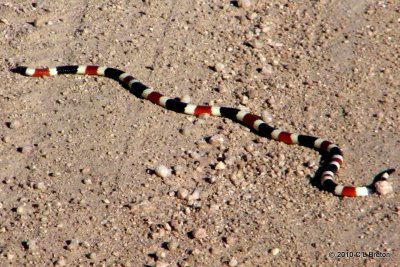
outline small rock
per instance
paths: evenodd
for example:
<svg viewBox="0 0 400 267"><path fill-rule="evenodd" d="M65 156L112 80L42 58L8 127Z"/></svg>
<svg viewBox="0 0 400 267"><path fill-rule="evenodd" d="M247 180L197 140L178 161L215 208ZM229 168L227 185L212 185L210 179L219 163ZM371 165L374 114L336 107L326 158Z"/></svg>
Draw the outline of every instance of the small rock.
<svg viewBox="0 0 400 267"><path fill-rule="evenodd" d="M216 164L215 169L216 170L223 170L227 167L226 166L222 161L220 161Z"/></svg>
<svg viewBox="0 0 400 267"><path fill-rule="evenodd" d="M96 260L97 258L97 254L93 252L91 254L90 252L87 256L88 258L92 260Z"/></svg>
<svg viewBox="0 0 400 267"><path fill-rule="evenodd" d="M180 100L181 102L186 103L190 103L191 99L192 98L188 95L184 95Z"/></svg>
<svg viewBox="0 0 400 267"><path fill-rule="evenodd" d="M263 47L263 43L262 42L258 40L254 40L252 44L252 47L258 49L262 48Z"/></svg>
<svg viewBox="0 0 400 267"><path fill-rule="evenodd" d="M61 257L56 261L55 266L61 266L59 267L63 266L67 266L67 260L63 257Z"/></svg>
<svg viewBox="0 0 400 267"><path fill-rule="evenodd" d="M92 180L90 178L86 178L82 180L83 184L89 185L92 184Z"/></svg>
<svg viewBox="0 0 400 267"><path fill-rule="evenodd" d="M175 251L178 247L178 243L174 241L170 241L172 242L168 242L167 247L168 250L171 251Z"/></svg>
<svg viewBox="0 0 400 267"><path fill-rule="evenodd" d="M11 141L11 137L9 136L4 136L2 139L3 142L6 143L10 143Z"/></svg>
<svg viewBox="0 0 400 267"><path fill-rule="evenodd" d="M157 259L162 259L166 257L166 255L165 251L158 250L155 255Z"/></svg>
<svg viewBox="0 0 400 267"><path fill-rule="evenodd" d="M36 18L33 22L33 26L37 27L41 27L45 25L46 21L43 17L38 17L40 18Z"/></svg>
<svg viewBox="0 0 400 267"><path fill-rule="evenodd" d="M213 145L220 145L224 143L224 139L222 135L216 134L218 135L214 135L209 138L208 142Z"/></svg>
<svg viewBox="0 0 400 267"><path fill-rule="evenodd" d="M71 240L68 242L67 249L67 250L71 251L75 251L78 247L79 245L79 241L77 240Z"/></svg>
<svg viewBox="0 0 400 267"><path fill-rule="evenodd" d="M155 267L168 267L170 264L160 261L157 261L155 265Z"/></svg>
<svg viewBox="0 0 400 267"><path fill-rule="evenodd" d="M273 68L270 64L266 64L268 65L262 67L260 73L264 75L269 75L273 74Z"/></svg>
<svg viewBox="0 0 400 267"><path fill-rule="evenodd" d="M167 177L171 176L172 172L171 169L163 165L160 165L156 167L155 170L156 175L162 178L167 178Z"/></svg>
<svg viewBox="0 0 400 267"><path fill-rule="evenodd" d="M84 167L86 168L81 169L81 173L85 175L89 174L91 171L92 170L88 167Z"/></svg>
<svg viewBox="0 0 400 267"><path fill-rule="evenodd" d="M25 155L28 155L32 153L33 149L33 147L29 145L25 145L25 146L18 148L18 151Z"/></svg>
<svg viewBox="0 0 400 267"><path fill-rule="evenodd" d="M226 244L232 246L230 245L234 245L237 241L237 238L236 238L232 236L228 236L225 240L225 242Z"/></svg>
<svg viewBox="0 0 400 267"><path fill-rule="evenodd" d="M261 115L261 119L267 123L271 123L273 119L273 118L270 112L266 110L262 111Z"/></svg>
<svg viewBox="0 0 400 267"><path fill-rule="evenodd" d="M177 192L177 195L178 199L185 200L188 196L189 195L189 191L187 189L183 188L179 188Z"/></svg>
<svg viewBox="0 0 400 267"><path fill-rule="evenodd" d="M195 189L192 194L187 198L190 200L196 200L200 199L200 197L201 191L199 189Z"/></svg>
<svg viewBox="0 0 400 267"><path fill-rule="evenodd" d="M28 249L32 251L36 251L38 248L37 242L34 240L28 240L27 242L26 240L26 245L27 249Z"/></svg>
<svg viewBox="0 0 400 267"><path fill-rule="evenodd" d="M67 266L67 262L65 258L64 257L60 257L55 263L55 266L58 267Z"/></svg>
<svg viewBox="0 0 400 267"><path fill-rule="evenodd" d="M230 267L236 267L238 265L238 261L233 257L234 258L231 258L228 264Z"/></svg>
<svg viewBox="0 0 400 267"><path fill-rule="evenodd" d="M21 214L20 215L24 213L25 213L25 205L21 205L19 206L18 206L16 210L17 214Z"/></svg>
<svg viewBox="0 0 400 267"><path fill-rule="evenodd" d="M222 72L224 70L225 66L221 63L217 63L214 65L214 69L218 72Z"/></svg>
<svg viewBox="0 0 400 267"><path fill-rule="evenodd" d="M237 1L238 7L246 9L251 7L251 1L249 0L239 0Z"/></svg>
<svg viewBox="0 0 400 267"><path fill-rule="evenodd" d="M1 20L0 18L0 22L5 24L6 25L10 25L10 24L7 19L2 18Z"/></svg>
<svg viewBox="0 0 400 267"><path fill-rule="evenodd" d="M39 182L35 184L34 183L34 188L40 190L45 190L46 188L45 184L43 182Z"/></svg>
<svg viewBox="0 0 400 267"><path fill-rule="evenodd" d="M206 229L202 228L199 228L195 230L192 233L194 238L197 239L202 239L207 237L207 234Z"/></svg>
<svg viewBox="0 0 400 267"><path fill-rule="evenodd" d="M382 180L384 181L379 181L375 183L375 187L377 192L382 195L385 195L389 194L393 192L393 188L391 184L386 180Z"/></svg>
<svg viewBox="0 0 400 267"><path fill-rule="evenodd" d="M14 120L9 123L9 128L12 129L16 129L21 128L22 124L23 123L19 120Z"/></svg>
<svg viewBox="0 0 400 267"><path fill-rule="evenodd" d="M275 248L271 250L271 254L275 256L279 254L280 253L280 249L279 248Z"/></svg>
<svg viewBox="0 0 400 267"><path fill-rule="evenodd" d="M9 252L6 254L7 260L11 261L15 258L15 254L14 254L10 252Z"/></svg>

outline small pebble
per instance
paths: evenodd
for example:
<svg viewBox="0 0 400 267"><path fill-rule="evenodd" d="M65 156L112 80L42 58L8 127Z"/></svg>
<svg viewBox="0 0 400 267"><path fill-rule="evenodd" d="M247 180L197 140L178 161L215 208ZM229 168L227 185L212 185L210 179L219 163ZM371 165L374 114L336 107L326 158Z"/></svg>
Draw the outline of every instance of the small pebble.
<svg viewBox="0 0 400 267"><path fill-rule="evenodd" d="M15 254L14 254L10 252L9 252L6 254L7 260L11 261L15 258Z"/></svg>
<svg viewBox="0 0 400 267"><path fill-rule="evenodd" d="M83 184L89 185L92 184L92 180L90 178L87 178L83 179L82 183L83 181Z"/></svg>
<svg viewBox="0 0 400 267"><path fill-rule="evenodd" d="M11 137L9 136L4 136L2 139L3 142L6 143L10 143L11 141Z"/></svg>
<svg viewBox="0 0 400 267"><path fill-rule="evenodd" d="M234 258L231 258L228 264L230 267L236 267L238 265L238 261Z"/></svg>
<svg viewBox="0 0 400 267"><path fill-rule="evenodd" d="M167 178L167 177L171 176L172 172L171 169L163 165L160 165L156 167L155 170L156 175L162 178Z"/></svg>
<svg viewBox="0 0 400 267"><path fill-rule="evenodd" d="M170 264L160 261L157 261L155 265L155 267L168 267Z"/></svg>
<svg viewBox="0 0 400 267"><path fill-rule="evenodd" d="M214 135L209 138L208 142L213 145L220 145L224 143L224 139L222 135L216 134L218 135Z"/></svg>
<svg viewBox="0 0 400 267"><path fill-rule="evenodd" d="M239 0L237 1L238 7L246 9L251 7L251 1L249 0Z"/></svg>
<svg viewBox="0 0 400 267"><path fill-rule="evenodd" d="M261 116L262 120L266 122L267 123L271 123L273 119L273 118L270 112L266 110L264 110L263 112L262 110Z"/></svg>
<svg viewBox="0 0 400 267"><path fill-rule="evenodd" d="M77 240L70 240L68 245L67 246L67 250L71 251L75 251L78 247L79 245L79 241Z"/></svg>
<svg viewBox="0 0 400 267"><path fill-rule="evenodd" d="M86 168L81 169L81 173L85 175L89 174L91 171L92 170L88 167L84 167Z"/></svg>
<svg viewBox="0 0 400 267"><path fill-rule="evenodd" d="M190 200L196 200L200 199L200 197L201 191L199 189L195 189L193 193L187 198Z"/></svg>
<svg viewBox="0 0 400 267"><path fill-rule="evenodd" d="M206 229L202 228L199 228L195 230L191 233L193 233L193 237L196 239L202 239L207 237L207 234Z"/></svg>
<svg viewBox="0 0 400 267"><path fill-rule="evenodd" d="M58 267L67 266L67 262L65 258L64 257L60 257L55 263L55 266L60 266Z"/></svg>
<svg viewBox="0 0 400 267"><path fill-rule="evenodd" d="M183 188L179 188L177 192L177 195L178 199L184 200L187 199L188 195L189 195L189 191L187 189Z"/></svg>
<svg viewBox="0 0 400 267"><path fill-rule="evenodd" d="M237 238L236 238L232 236L228 236L225 240L225 243L228 245L233 245L237 242Z"/></svg>
<svg viewBox="0 0 400 267"><path fill-rule="evenodd" d="M269 75L273 74L273 67L271 65L267 64L267 65L262 67L260 73L261 71L261 74L265 75Z"/></svg>
<svg viewBox="0 0 400 267"><path fill-rule="evenodd" d="M280 253L280 249L279 248L275 248L271 250L271 254L275 256L279 254Z"/></svg>
<svg viewBox="0 0 400 267"><path fill-rule="evenodd" d="M211 204L209 209L210 213L215 213L219 211L220 207L218 204Z"/></svg>
<svg viewBox="0 0 400 267"><path fill-rule="evenodd" d="M155 254L157 259L162 259L166 257L166 255L165 251L158 250L156 253L157 254Z"/></svg>
<svg viewBox="0 0 400 267"><path fill-rule="evenodd" d="M168 242L167 247L168 250L171 251L175 251L178 247L178 243L174 241L170 241L172 242Z"/></svg>
<svg viewBox="0 0 400 267"><path fill-rule="evenodd" d="M217 63L214 65L214 69L218 72L222 72L224 70L225 66L221 63Z"/></svg>
<svg viewBox="0 0 400 267"><path fill-rule="evenodd" d="M258 49L262 48L263 47L263 43L262 42L258 40L254 40L252 44L252 47Z"/></svg>
<svg viewBox="0 0 400 267"><path fill-rule="evenodd" d="M24 213L25 213L25 206L23 205L19 205L21 206L18 206L16 210L17 214L21 214L20 215Z"/></svg>
<svg viewBox="0 0 400 267"><path fill-rule="evenodd" d="M34 188L40 190L45 190L46 188L45 184L43 182L39 182L35 184L34 183Z"/></svg>
<svg viewBox="0 0 400 267"><path fill-rule="evenodd" d="M392 193L393 191L393 189L392 184L385 180L382 181L379 181L375 183L375 187L377 192L382 195L386 195Z"/></svg>
<svg viewBox="0 0 400 267"><path fill-rule="evenodd" d="M33 23L34 26L36 27L40 27L44 26L46 22L44 18L42 17L38 17L40 18L35 19Z"/></svg>
<svg viewBox="0 0 400 267"><path fill-rule="evenodd" d="M34 240L28 240L26 243L27 248L32 251L34 251L38 249L38 246L36 241Z"/></svg>
<svg viewBox="0 0 400 267"><path fill-rule="evenodd" d="M16 129L21 128L22 124L23 123L19 120L14 120L9 123L9 128L12 129Z"/></svg>
<svg viewBox="0 0 400 267"><path fill-rule="evenodd" d="M6 25L10 25L10 24L7 19L2 18L1 20L0 18L0 22L4 23Z"/></svg>
<svg viewBox="0 0 400 267"><path fill-rule="evenodd" d="M18 149L22 154L27 155L32 153L33 149L33 147L28 145L27 145L25 146L24 146Z"/></svg>
<svg viewBox="0 0 400 267"><path fill-rule="evenodd" d="M93 260L97 259L97 254L93 252L91 253L89 253L88 256L89 259Z"/></svg>
<svg viewBox="0 0 400 267"><path fill-rule="evenodd" d="M220 161L216 164L215 169L216 170L223 170L227 167L226 166L222 161Z"/></svg>
<svg viewBox="0 0 400 267"><path fill-rule="evenodd" d="M182 101L180 102L189 103L191 102L191 97L188 95L184 95L180 100Z"/></svg>

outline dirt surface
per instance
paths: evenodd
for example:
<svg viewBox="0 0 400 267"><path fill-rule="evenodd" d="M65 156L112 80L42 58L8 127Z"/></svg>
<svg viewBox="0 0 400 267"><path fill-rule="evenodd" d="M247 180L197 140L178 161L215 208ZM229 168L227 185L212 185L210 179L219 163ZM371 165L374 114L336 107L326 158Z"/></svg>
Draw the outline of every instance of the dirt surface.
<svg viewBox="0 0 400 267"><path fill-rule="evenodd" d="M364 185L370 183L374 175L388 167L400 169L400 71L400 6L398 1L347 0L343 1L251 1L249 8L230 1L129 1L125 0L13 1L1 0L0 5L1 55L0 125L0 266L358 266L400 266L400 186L397 173L393 175L394 194L358 198L340 198L322 191L310 182L318 168L320 156L316 151L262 139L239 124L216 117L197 118L168 111L135 97L113 80L98 77L64 76L48 78L28 78L9 72L9 68L19 64L34 67L73 64L96 64L120 68L169 96L190 97L193 103L208 103L242 108L258 114L265 113L272 125L290 131L318 136L339 143L345 153L345 164L337 179L347 184ZM153 172L161 164L174 170L170 177L159 177ZM209 144L207 138L217 135L223 137L223 143ZM378 252L370 256L356 253Z"/></svg>

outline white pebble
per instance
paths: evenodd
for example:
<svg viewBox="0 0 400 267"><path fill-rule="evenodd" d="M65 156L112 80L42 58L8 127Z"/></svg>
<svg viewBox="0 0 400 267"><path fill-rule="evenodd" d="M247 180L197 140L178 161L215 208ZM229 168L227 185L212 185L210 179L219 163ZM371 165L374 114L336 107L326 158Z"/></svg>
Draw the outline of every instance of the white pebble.
<svg viewBox="0 0 400 267"><path fill-rule="evenodd" d="M212 135L214 136L210 137L209 142L210 144L215 145L220 145L224 143L224 139L222 135L216 134L218 135Z"/></svg>
<svg viewBox="0 0 400 267"><path fill-rule="evenodd" d="M20 205L22 206L18 206L16 210L17 214L21 214L20 215L24 213L25 212L25 208L24 205Z"/></svg>
<svg viewBox="0 0 400 267"><path fill-rule="evenodd" d="M2 139L2 140L4 143L8 143L11 142L11 137L9 136L4 136Z"/></svg>
<svg viewBox="0 0 400 267"><path fill-rule="evenodd" d="M270 64L266 64L268 65L262 67L261 70L261 74L265 75L269 75L273 74L273 68Z"/></svg>
<svg viewBox="0 0 400 267"><path fill-rule="evenodd" d="M177 192L177 196L179 200L180 199L183 200L187 198L189 194L189 191L187 189L183 188L179 188Z"/></svg>
<svg viewBox="0 0 400 267"><path fill-rule="evenodd" d="M34 251L38 249L38 246L36 241L34 240L28 240L26 243L27 248L32 251Z"/></svg>
<svg viewBox="0 0 400 267"><path fill-rule="evenodd" d="M158 261L157 261L155 265L155 267L168 267L170 264L164 262Z"/></svg>
<svg viewBox="0 0 400 267"><path fill-rule="evenodd" d="M70 240L68 245L67 246L67 250L72 251L78 250L77 249L79 245L79 241L74 239L72 240Z"/></svg>
<svg viewBox="0 0 400 267"><path fill-rule="evenodd" d="M56 261L55 266L61 266L59 267L63 266L67 266L67 262L65 258L63 257L61 257Z"/></svg>
<svg viewBox="0 0 400 267"><path fill-rule="evenodd" d="M228 265L231 267L235 267L238 266L238 262L235 258L231 258L231 260L230 260Z"/></svg>
<svg viewBox="0 0 400 267"><path fill-rule="evenodd" d="M170 241L172 242L168 242L167 247L169 251L175 251L178 247L178 243L174 241Z"/></svg>
<svg viewBox="0 0 400 267"><path fill-rule="evenodd" d="M33 147L28 145L21 147L19 150L21 153L27 155L32 153L33 149Z"/></svg>
<svg viewBox="0 0 400 267"><path fill-rule="evenodd" d="M195 189L193 193L189 196L189 200L196 200L200 199L200 197L201 191L199 189Z"/></svg>
<svg viewBox="0 0 400 267"><path fill-rule="evenodd" d="M191 233L193 233L193 237L197 239L202 239L206 237L207 237L207 233L205 229L203 228L199 228L195 230Z"/></svg>
<svg viewBox="0 0 400 267"><path fill-rule="evenodd" d="M81 169L81 173L85 175L89 174L91 171L92 170L88 167L84 167L86 168Z"/></svg>
<svg viewBox="0 0 400 267"><path fill-rule="evenodd" d="M251 1L249 0L238 0L237 5L238 3L238 7L246 9L250 7L251 5Z"/></svg>
<svg viewBox="0 0 400 267"><path fill-rule="evenodd" d="M45 184L43 182L39 182L35 184L34 187L36 189L41 190L45 190L46 188Z"/></svg>
<svg viewBox="0 0 400 267"><path fill-rule="evenodd" d="M155 168L155 172L157 176L164 178L171 176L172 172L171 169L163 165L160 165Z"/></svg>
<svg viewBox="0 0 400 267"><path fill-rule="evenodd" d="M279 248L275 248L271 250L271 254L275 256L280 253L280 249Z"/></svg>
<svg viewBox="0 0 400 267"><path fill-rule="evenodd" d="M9 123L9 128L13 129L17 129L21 127L22 126L22 122L18 120L14 120Z"/></svg>
<svg viewBox="0 0 400 267"><path fill-rule="evenodd" d="M264 110L263 112L262 110L261 116L262 120L266 122L267 123L271 123L273 119L273 118L270 112L266 110Z"/></svg>
<svg viewBox="0 0 400 267"><path fill-rule="evenodd" d="M182 101L180 102L189 103L191 102L191 97L188 95L184 95L180 100Z"/></svg>
<svg viewBox="0 0 400 267"><path fill-rule="evenodd" d="M223 170L227 167L226 166L222 161L220 161L216 164L215 169L216 170Z"/></svg>
<svg viewBox="0 0 400 267"><path fill-rule="evenodd" d="M221 63L217 62L219 63L217 63L214 65L214 69L218 72L222 72L224 70L225 66Z"/></svg>
<svg viewBox="0 0 400 267"><path fill-rule="evenodd" d="M261 41L257 40L255 40L252 45L253 47L254 48L259 49L263 47L263 43Z"/></svg>
<svg viewBox="0 0 400 267"><path fill-rule="evenodd" d="M382 195L386 195L392 193L393 191L393 189L392 184L385 180L382 181L379 181L375 183L375 187L377 192Z"/></svg>

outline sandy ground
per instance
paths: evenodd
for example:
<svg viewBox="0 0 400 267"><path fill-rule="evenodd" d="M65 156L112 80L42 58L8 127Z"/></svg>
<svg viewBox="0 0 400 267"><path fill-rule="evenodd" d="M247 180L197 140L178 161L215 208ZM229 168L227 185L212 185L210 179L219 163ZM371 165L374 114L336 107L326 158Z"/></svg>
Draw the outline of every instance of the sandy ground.
<svg viewBox="0 0 400 267"><path fill-rule="evenodd" d="M345 164L337 179L347 184L366 185L376 173L388 167L400 168L400 71L400 6L398 1L347 0L295 1L252 1L250 8L238 7L234 1L132 1L124 0L14 1L0 0L1 59L0 125L0 266L353 266L400 266L400 186L397 172L393 177L394 193L384 196L377 195L361 198L340 198L320 190L309 182L319 165L320 155L309 149L262 139L238 124L221 118L197 118L171 112L135 97L114 81L97 77L67 76L48 78L28 78L9 72L9 68L19 64L33 67L72 64L97 64L120 68L167 95L191 98L193 103L211 103L247 109L257 114L264 112L272 119L271 124L289 131L315 135L339 143L345 152ZM152 172L160 164L173 169L173 176L162 178ZM221 135L225 141L219 145L208 144L207 137ZM373 257L358 253L378 252Z"/></svg>

